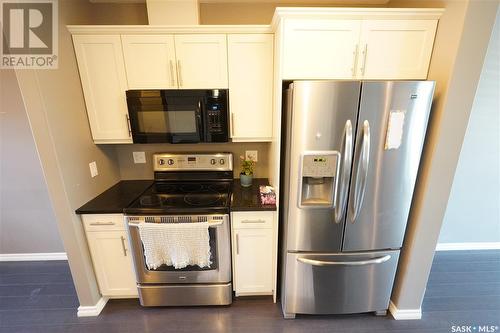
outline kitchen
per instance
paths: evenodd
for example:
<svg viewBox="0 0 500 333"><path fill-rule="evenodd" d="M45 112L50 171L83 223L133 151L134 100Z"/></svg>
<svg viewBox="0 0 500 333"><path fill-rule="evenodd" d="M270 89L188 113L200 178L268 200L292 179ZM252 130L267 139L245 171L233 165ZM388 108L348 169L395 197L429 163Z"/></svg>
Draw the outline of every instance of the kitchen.
<svg viewBox="0 0 500 333"><path fill-rule="evenodd" d="M258 27L236 27L240 29L240 31L228 30L222 30L229 27L210 27L210 29L206 28L208 32L203 32L203 34L229 34L237 32L237 37L252 35L251 38L255 34L276 34L276 31L280 30L284 37L281 41L275 38L274 49L274 67L281 62L283 72L280 77L276 77L276 66L275 69L275 77L267 82L271 81L268 86L274 86L274 92L270 99L261 98L256 101L263 103L271 101L274 105L267 107L267 110L280 110L277 112L271 111L273 121L254 121L255 119L251 118L250 120L246 119L239 128L231 128L230 124L228 130L232 132L233 138L231 144L216 144L208 143L192 144L188 145L184 144L180 144L162 145L160 150L156 144L125 145L123 143L115 147L111 146L111 141L105 142L108 143L100 148L104 154L109 156L108 161L118 160L118 174L121 179L153 179L153 153L167 153L182 152L186 149L193 151L195 150L204 152L219 153L229 151L233 153L234 171L234 176L238 177L239 170L238 165L238 157L241 155L245 155L246 152L258 151L258 156L257 167L263 168L257 170L256 174L263 178L268 178L270 182L275 188L279 201L280 191L279 181L278 183L280 168L280 158L281 154L279 153L280 145L272 141L276 138L273 136L280 132L281 123L280 119L281 115L281 105L282 99L276 97L281 95L282 82L284 81L289 82L294 79L313 78L325 79L325 77L320 77L321 74L331 77L335 77L344 78L348 76L352 79L360 79L363 77L356 75L365 75L362 70L365 65L368 70L370 67L370 58L368 58L368 65L366 65L366 50L362 47L356 49L355 44L350 41L346 42L352 43L349 47L343 48L343 50L347 49L345 58L349 60L349 67L340 74L331 73L315 72L311 74L297 72L295 73L292 71L302 67L295 65L289 65L299 61L303 61L300 56L297 56L299 51L293 48L295 43L287 43L287 36L293 36L293 31L300 31L294 38L302 38L303 43L308 42L309 38L306 33L305 37L300 35L301 31L294 28L293 24L299 24L301 20L297 20L295 17L289 18L287 15L291 16L296 15L308 15L308 20L305 31L310 31L311 27L315 27L314 22L310 17L314 15L317 10L311 9L309 14L302 14L308 10L302 9L293 9L287 11L286 9L281 12L278 9L277 14L278 18L275 17L274 26L275 27L281 28L273 32L273 30L265 30L272 28ZM75 51L71 50L72 52L76 52L80 74L82 81L82 85L85 97L85 102L88 103L89 95L88 89L96 89L101 92L106 88L116 89L117 84L106 85L104 82L102 87L97 86L101 84L99 81L90 83L85 81L88 80L82 72L82 65L78 55L79 45L84 45L77 43L79 38L82 40L93 37L88 35L93 35L98 34L101 41L96 44L103 45L113 45L114 41L110 39L105 40L106 37L101 35L110 34L106 27L91 27L77 26L75 27L69 27L69 28L73 35L73 40L75 43ZM278 211L270 214L276 214L275 217L269 218L271 227L270 230L265 229L271 236L272 241L265 244L270 244L270 252L274 252L271 258L271 264L267 265L272 268L268 270L272 278L271 283L267 283L267 288L264 288L266 294L274 294L276 297L277 286L276 288L278 278L271 275L278 273L277 272L277 263L278 259L281 255L278 251L277 245L278 241L278 233L283 232L281 223L278 228ZM256 111L255 110L261 111L263 110L262 106L258 107L255 109L253 104L245 103L245 99L232 98L232 91L238 92L238 86L233 86L233 90L230 85L235 83L231 79L231 51L227 52L229 57L227 62L229 67L228 71L229 93L229 108L230 112L238 112L246 107L247 113L243 113L243 117L247 114L249 109L251 113ZM425 79L427 75L427 68L429 65L430 57L430 53L432 50L432 40L426 48L422 48L428 53L422 52L428 55L426 59L426 65L416 64L419 66L413 66L413 72L410 71L402 75L410 75L404 78L407 79ZM117 131L111 134L118 134L118 140L128 140L129 128L122 125L128 126L125 116L120 113L120 118L112 122L115 125L120 127ZM108 188L116 182L116 181L106 185L102 184L101 189L92 196L78 199L81 204L73 208L77 210L80 206ZM138 34L145 34L149 28L145 27L127 27L124 32L131 35ZM114 163L104 161L104 163L98 160L97 164L99 175L95 181L99 182L100 176L102 177L102 173L108 172L107 170L106 163ZM93 141L96 143L98 148L101 143L97 143L95 139L102 140L94 135L95 131L94 125L91 114L92 110L87 104L87 112L89 112L90 127L94 136ZM174 35L177 33L176 28L165 28L165 30L156 31L151 34L161 34ZM437 20L441 14L432 13L431 9L424 11L419 11L418 15L435 15L434 32L437 24ZM189 74L184 74L183 70L187 67L182 65L184 61L184 57L179 64L176 65L178 71L181 67L181 79L187 80L189 78ZM370 17L376 19L376 15L382 15L383 10L379 9L377 13L376 9L370 14L363 12L363 20L368 20L368 15L375 15ZM253 73L252 68L245 68L242 66L237 64L233 67L237 70L246 71L254 75L259 75L259 73ZM131 153L140 151L145 151L146 155L137 154L137 161L146 161L146 163L133 163L135 156ZM151 89L151 87L131 87L129 82L128 86L124 86L126 89L120 89L120 94L124 94L126 90L132 88L147 89ZM257 118L257 120L261 117L270 117L269 113L263 112L259 112L251 115ZM84 248L88 245L80 242L75 244L66 244L65 248L77 247L79 246ZM261 125L273 124L272 135L266 135L266 126L258 126ZM337 9L322 9L321 12L322 15L329 11L334 17L336 12L340 11ZM250 134L244 134L239 138L233 134L235 130L244 132L245 131L253 132ZM100 97L107 103L112 100L109 92ZM200 27L198 28L192 28L193 30L183 31L193 35L194 30L197 32L203 31L204 27ZM234 116L229 116L228 119L230 123L238 124L238 122L230 119L232 117L237 119L241 119L239 115L235 114ZM207 87L205 86L206 89L219 90L227 88L223 86L215 86ZM380 72L375 74L368 72L366 74L366 78L375 78L375 76L381 75ZM64 169L64 172L70 174L71 172L71 162L69 162ZM119 27L112 31L114 35L122 35L121 28ZM108 66L105 66L97 71L97 73L107 73ZM105 75L106 82L112 82L115 78L109 75ZM30 82L28 77L21 78L20 81L25 84L29 84ZM255 89L256 85L252 85L250 81L244 80L244 84L249 84L251 89ZM89 184L81 183L77 183L76 186L85 188L89 186ZM228 50L230 50L231 35L227 37L228 45L227 43ZM94 267L92 268L92 262L90 262L90 266L91 270L96 270L94 257L92 257ZM339 51L334 48L326 51L332 52L332 54L336 54ZM240 102L241 107L233 107L230 103L237 103ZM167 72L170 71L170 63L167 62L165 67ZM232 242L233 246L232 251L236 251L234 246L237 242L233 237ZM174 38L175 45L177 50L177 45L178 39L182 44L182 39ZM262 91L269 92L270 90L260 86L258 88ZM127 248L127 243L122 247L130 252L132 246ZM107 110L116 110L116 107L106 106ZM252 141L265 141L271 142L269 143L256 143ZM233 281L237 281L237 277L233 271ZM294 56L291 58L286 58L286 54L290 54ZM356 9L353 9L351 15L356 15ZM314 66L308 65L307 68L314 70ZM254 290L247 294L258 293L260 292ZM418 75L422 75L422 68L425 68L423 77ZM352 63L356 64L356 68L352 69ZM172 80L167 80L166 84L171 84ZM119 103L126 103L126 100L122 99ZM388 75L395 79L394 73ZM239 54L251 54L248 52L244 52L244 51ZM125 40L122 36L120 45ZM83 240L88 239L88 235L84 236ZM238 60L241 56L236 56L235 59ZM269 75L269 72L263 72L265 75ZM120 42L120 38L113 40ZM179 73L177 73L177 80L179 80ZM75 251L82 252L82 251L75 248ZM233 45L241 45L241 43L236 43ZM90 250L92 254L92 247L90 244ZM287 51L288 46L292 51ZM316 30L322 31L324 30L316 28ZM139 73L145 73L142 69ZM217 78L217 74L210 77L214 77ZM123 106L127 111L127 105ZM109 140L105 136L103 140ZM97 304L102 306L103 306L102 302ZM96 310L94 306L94 311L99 311L102 309ZM414 12L410 15L417 15ZM116 48L121 52L121 48ZM102 61L99 66L103 66ZM128 72L125 77L129 77ZM283 24L279 23L282 19ZM290 30L285 29L289 26ZM327 60L332 57L326 57ZM125 71L128 69L125 65ZM92 72L89 69L87 73ZM100 104L94 103L94 106ZM133 130L131 126L132 135L133 134ZM233 143L236 141L241 141L237 143ZM100 283L98 287L102 288ZM88 304L96 304L97 303L87 303ZM369 56L372 49L370 48ZM102 126L97 128L103 129ZM119 237L120 242L123 240ZM283 18L279 16L283 14ZM286 24L290 21L290 25ZM78 38L74 38L76 34ZM324 40L323 36L320 40ZM91 40L87 45L91 44ZM367 75L375 75L371 77ZM196 89L200 87L192 87ZM282 136L278 134L278 138ZM336 149L340 150L340 146ZM239 181L235 181L236 185ZM98 275L98 283L100 282ZM82 293L81 297L85 297ZM70 45L67 45L69 50ZM159 68L154 66L153 66L153 68ZM127 167L131 165L134 167ZM233 269L235 268L233 262ZM408 9L409 12L412 9ZM400 12L404 12L402 9ZM135 32L134 29L138 29ZM152 38L155 36L149 36ZM318 63L316 60L314 63ZM203 66L205 69L207 66ZM376 69L379 66L375 66ZM22 77L25 74L21 74ZM247 87L242 89L248 89ZM27 102L33 102L28 100ZM261 131L260 133L255 131ZM322 158L325 156L319 156ZM76 194L77 196L82 194ZM88 307L86 310L90 310ZM76 218L74 221L77 222ZM268 170L267 172L263 170ZM234 258L234 253L232 257ZM89 60L90 58L85 59Z"/></svg>

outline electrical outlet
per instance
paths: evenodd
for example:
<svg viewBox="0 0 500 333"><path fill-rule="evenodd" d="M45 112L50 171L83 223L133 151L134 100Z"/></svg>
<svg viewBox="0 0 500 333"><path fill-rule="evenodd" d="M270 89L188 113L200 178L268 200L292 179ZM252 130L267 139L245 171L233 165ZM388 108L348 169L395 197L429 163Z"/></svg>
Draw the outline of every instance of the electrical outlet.
<svg viewBox="0 0 500 333"><path fill-rule="evenodd" d="M258 151L256 150L248 150L246 151L245 152L245 159L248 160L252 160L256 162L258 161Z"/></svg>
<svg viewBox="0 0 500 333"><path fill-rule="evenodd" d="M145 152L133 152L133 159L135 164L143 163L147 163L146 162Z"/></svg>
<svg viewBox="0 0 500 333"><path fill-rule="evenodd" d="M90 163L89 162L89 166L91 175L92 178L97 176L98 175L98 171L96 162L94 161Z"/></svg>

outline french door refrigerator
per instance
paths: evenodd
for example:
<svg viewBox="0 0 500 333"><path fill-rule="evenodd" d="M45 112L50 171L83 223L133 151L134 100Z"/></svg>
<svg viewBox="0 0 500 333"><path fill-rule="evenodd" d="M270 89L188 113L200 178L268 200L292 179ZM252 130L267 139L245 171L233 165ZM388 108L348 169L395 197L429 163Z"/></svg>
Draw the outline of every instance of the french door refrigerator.
<svg viewBox="0 0 500 333"><path fill-rule="evenodd" d="M287 144L284 150L285 162L283 182L283 229L282 286L281 293L284 317L293 318L297 314L336 314L370 312L384 313L388 308L391 293L410 208L434 90L434 81L295 81L287 88L284 114L286 129L283 140Z"/></svg>

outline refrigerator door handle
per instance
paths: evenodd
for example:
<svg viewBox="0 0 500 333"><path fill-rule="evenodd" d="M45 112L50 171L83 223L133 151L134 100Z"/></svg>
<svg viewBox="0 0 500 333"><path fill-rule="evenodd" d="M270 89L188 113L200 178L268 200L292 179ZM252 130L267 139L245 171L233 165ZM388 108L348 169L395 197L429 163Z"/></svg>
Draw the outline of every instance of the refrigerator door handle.
<svg viewBox="0 0 500 333"><path fill-rule="evenodd" d="M348 187L347 187L349 180L351 170L352 160L353 138L352 129L352 125L351 120L347 120L344 129L344 134L341 148L342 168L342 173L338 182L339 186L338 190L338 194L336 197L337 201L335 207L335 223L340 223L344 215L347 201Z"/></svg>
<svg viewBox="0 0 500 333"><path fill-rule="evenodd" d="M361 209L363 202L366 186L369 162L370 148L370 128L368 120L365 120L363 123L361 147L357 163L354 190L354 197L352 209L352 215L351 222L354 223Z"/></svg>
<svg viewBox="0 0 500 333"><path fill-rule="evenodd" d="M357 261L328 261L318 260L298 257L297 260L302 263L309 264L315 266L358 266L374 264L378 264L386 262L391 258L391 255L385 255L385 256L373 258L373 259Z"/></svg>

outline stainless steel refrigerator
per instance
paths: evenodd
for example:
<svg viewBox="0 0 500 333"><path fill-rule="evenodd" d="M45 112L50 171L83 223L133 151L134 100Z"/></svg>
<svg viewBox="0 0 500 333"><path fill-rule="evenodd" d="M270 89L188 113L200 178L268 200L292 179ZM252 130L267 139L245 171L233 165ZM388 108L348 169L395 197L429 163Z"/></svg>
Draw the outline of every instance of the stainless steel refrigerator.
<svg viewBox="0 0 500 333"><path fill-rule="evenodd" d="M286 91L284 117L286 125L283 141L287 143L283 152L285 159L282 181L283 203L282 286L281 293L284 317L292 318L297 314L336 314L370 312L384 313L388 308L389 302L414 190L434 89L434 81L294 81Z"/></svg>

